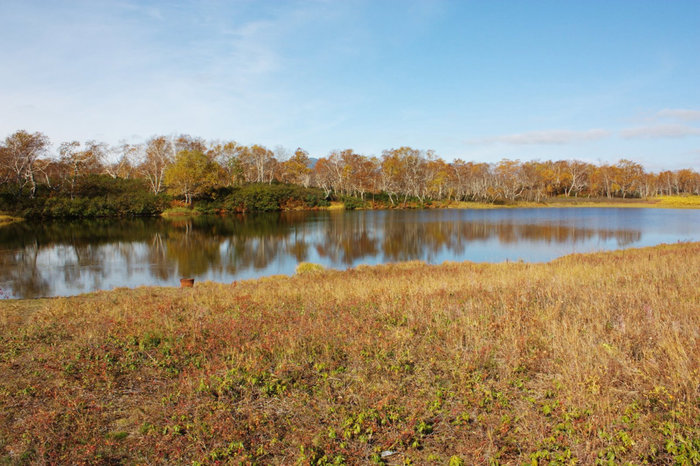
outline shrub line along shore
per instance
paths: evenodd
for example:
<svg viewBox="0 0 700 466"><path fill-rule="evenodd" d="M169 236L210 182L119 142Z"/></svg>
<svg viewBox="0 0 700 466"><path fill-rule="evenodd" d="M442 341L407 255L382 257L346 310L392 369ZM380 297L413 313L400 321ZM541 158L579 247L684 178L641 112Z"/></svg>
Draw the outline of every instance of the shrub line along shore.
<svg viewBox="0 0 700 466"><path fill-rule="evenodd" d="M548 263L447 263L436 267L414 262L332 271L305 266L300 274L221 284L205 282L188 289L141 287L64 298L0 301L0 463L21 463L362 464L370 462L390 464L615 464L620 463L693 464L700 455L700 311L700 243L684 243L648 248L566 256Z"/></svg>
<svg viewBox="0 0 700 466"><path fill-rule="evenodd" d="M250 213L273 210L283 211L294 210L301 211L336 210L375 210L390 209L395 210L418 209L480 209L529 208L656 208L679 209L700 209L700 196L660 196L650 199L611 199L589 198L553 198L541 203L520 201L503 203L468 202L462 201L438 201L427 204L409 203L405 205L390 206L383 204L376 204L368 200L360 204L356 203L348 204L343 202L335 201L328 202L324 205L306 206L302 204L282 206L278 203L274 204L271 209L251 210L243 210ZM159 208L154 208L133 215L137 216L150 216L177 217L217 213L226 214L236 210L222 210L206 206L200 209L195 203L194 207L179 206L167 208L163 206L159 214ZM0 213L0 227L23 219L22 217L7 215ZM58 217L81 217L87 212L83 209L79 209L74 213L62 210ZM116 212L106 212L102 214L96 214L97 217L118 218L132 215ZM30 213L30 218L34 217L37 213Z"/></svg>

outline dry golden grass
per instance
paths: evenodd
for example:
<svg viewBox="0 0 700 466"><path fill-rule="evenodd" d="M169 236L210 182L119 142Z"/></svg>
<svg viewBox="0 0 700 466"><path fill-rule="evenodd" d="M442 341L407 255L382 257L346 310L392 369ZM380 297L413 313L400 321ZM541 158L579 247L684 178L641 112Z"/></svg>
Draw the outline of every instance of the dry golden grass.
<svg viewBox="0 0 700 466"><path fill-rule="evenodd" d="M667 208L696 209L700 208L700 196L687 195L677 196L659 196L646 199L598 198L593 199L584 197L578 198L548 198L541 202L518 201L504 205L480 202L451 201L440 207L449 208L478 209L521 208L566 207L595 207L632 208Z"/></svg>
<svg viewBox="0 0 700 466"><path fill-rule="evenodd" d="M557 198L547 199L548 206L555 207L606 207L629 208L669 208L692 209L700 208L700 196L687 195L679 196L660 196L643 199L623 199L619 198L611 199L602 198L598 199L576 198Z"/></svg>
<svg viewBox="0 0 700 466"><path fill-rule="evenodd" d="M700 460L700 242L597 254L568 256L546 264L447 264L436 266L412 263L268 278L231 284L197 283L193 289L138 288L66 298L0 303L0 459L7 463L159 463L362 464L374 461L392 464L616 464L620 463L695 464Z"/></svg>
<svg viewBox="0 0 700 466"><path fill-rule="evenodd" d="M700 196L686 195L677 195L675 196L662 196L658 197L658 204L663 207L680 208L700 208Z"/></svg>
<svg viewBox="0 0 700 466"><path fill-rule="evenodd" d="M331 201L329 206L324 208L319 209L322 210L344 210L345 208L344 203L342 202L335 201Z"/></svg>

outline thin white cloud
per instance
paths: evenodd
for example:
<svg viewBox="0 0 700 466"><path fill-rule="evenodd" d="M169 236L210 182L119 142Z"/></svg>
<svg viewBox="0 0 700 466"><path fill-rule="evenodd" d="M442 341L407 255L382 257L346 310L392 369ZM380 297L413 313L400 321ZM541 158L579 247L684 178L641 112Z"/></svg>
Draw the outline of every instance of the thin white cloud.
<svg viewBox="0 0 700 466"><path fill-rule="evenodd" d="M700 128L683 125L657 125L653 126L649 126L624 129L620 131L620 135L626 139L647 139L670 138L680 138L700 135Z"/></svg>
<svg viewBox="0 0 700 466"><path fill-rule="evenodd" d="M130 1L117 1L103 8L91 9L74 6L67 11L57 8L50 17L37 16L37 7L30 5L13 9L13 30L0 31L0 38L21 32L17 47L0 48L0 61L11 64L14 71L0 76L0 101L8 111L0 113L0 134L8 134L19 128L37 128L57 140L96 138L113 142L127 134L168 134L182 131L207 137L232 134L243 140L263 140L286 123L284 118L295 110L280 81L287 67L281 49L297 29L306 27L315 20L314 16L296 18L311 7L294 5L279 11L274 8L265 20L240 13L235 5L228 8L194 9L188 16L175 7L162 11ZM71 34L65 34L69 23ZM4 27L8 19L0 19Z"/></svg>
<svg viewBox="0 0 700 466"><path fill-rule="evenodd" d="M554 144L558 145L592 141L603 139L608 137L612 134L607 130L601 129L592 129L588 130L550 130L534 131L496 136L487 138L472 140L467 142L471 144L495 144L499 143L515 145L550 145Z"/></svg>
<svg viewBox="0 0 700 466"><path fill-rule="evenodd" d="M700 120L700 110L686 109L663 109L657 113L657 116L663 118L670 118L677 119L685 121L693 121Z"/></svg>
<svg viewBox="0 0 700 466"><path fill-rule="evenodd" d="M153 7L143 5L137 2L133 2L123 1L124 2L117 1L114 6L121 8L125 10L136 12L155 20L161 21L165 19L160 9Z"/></svg>

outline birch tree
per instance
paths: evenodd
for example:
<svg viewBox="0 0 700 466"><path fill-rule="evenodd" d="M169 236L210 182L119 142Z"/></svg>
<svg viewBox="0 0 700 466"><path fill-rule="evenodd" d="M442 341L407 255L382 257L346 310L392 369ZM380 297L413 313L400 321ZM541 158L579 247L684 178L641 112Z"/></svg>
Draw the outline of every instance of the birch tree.
<svg viewBox="0 0 700 466"><path fill-rule="evenodd" d="M175 146L174 142L163 136L158 136L150 139L146 144L142 160L138 167L138 171L147 179L153 193L158 194L164 190L164 179L165 171L172 162L174 158L175 150Z"/></svg>
<svg viewBox="0 0 700 466"><path fill-rule="evenodd" d="M10 177L16 185L18 195L20 195L25 186L29 184L30 192L30 198L34 197L37 185L35 177L36 173L36 163L39 158L47 152L50 143L48 138L40 132L31 133L21 130L7 137L0 149L0 162L7 171Z"/></svg>

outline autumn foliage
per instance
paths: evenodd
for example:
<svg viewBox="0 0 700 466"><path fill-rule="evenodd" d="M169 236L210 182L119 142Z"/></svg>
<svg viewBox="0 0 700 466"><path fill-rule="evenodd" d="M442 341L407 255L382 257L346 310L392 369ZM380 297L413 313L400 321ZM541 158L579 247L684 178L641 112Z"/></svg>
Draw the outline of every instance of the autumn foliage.
<svg viewBox="0 0 700 466"><path fill-rule="evenodd" d="M307 152L299 148L291 155L282 149L273 151L259 145L244 146L235 142L210 142L184 135L177 137L156 136L143 144L112 147L95 141L62 143L56 154L51 154L49 139L42 134L19 131L7 137L0 147L0 179L5 193L16 198L34 198L40 188L54 196L74 198L81 177L100 174L117 179L142 179L154 196L166 192L184 199L188 205L196 198L206 198L217 189L252 184L291 184L321 189L326 199L356 198L351 202L361 206L370 196L375 203L378 195L386 206L405 206L409 200L420 206L430 200L451 201L509 202L524 201L540 202L555 197L649 198L659 195L700 194L700 174L691 169L648 173L639 163L624 159L615 164L593 164L576 160L534 161L503 160L493 164L457 160L447 163L433 152L406 147L386 150L378 157L359 154L351 149L330 152L327 156L312 160Z"/></svg>

